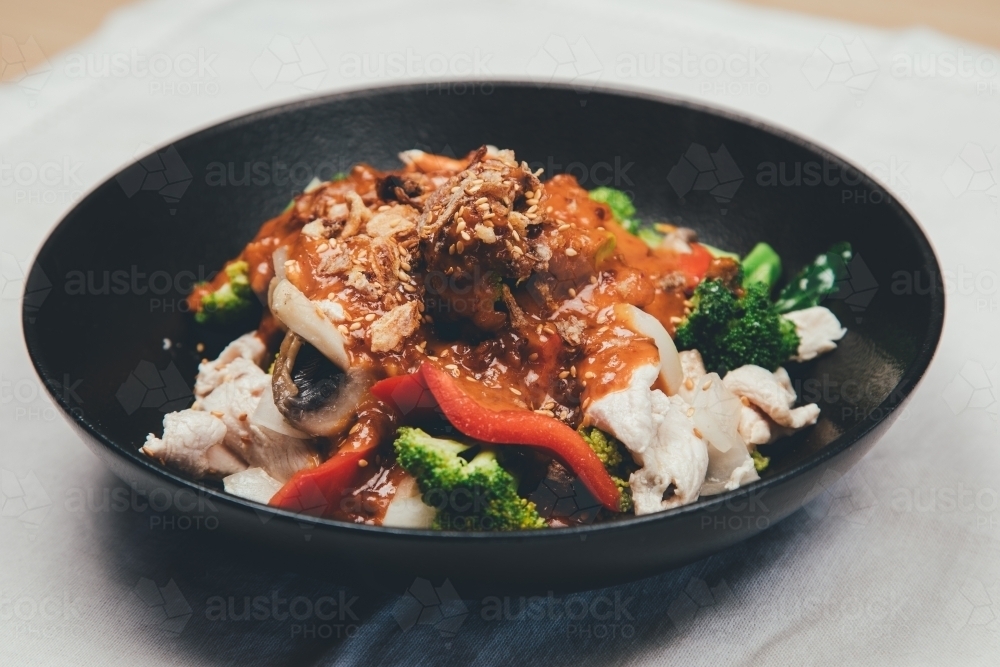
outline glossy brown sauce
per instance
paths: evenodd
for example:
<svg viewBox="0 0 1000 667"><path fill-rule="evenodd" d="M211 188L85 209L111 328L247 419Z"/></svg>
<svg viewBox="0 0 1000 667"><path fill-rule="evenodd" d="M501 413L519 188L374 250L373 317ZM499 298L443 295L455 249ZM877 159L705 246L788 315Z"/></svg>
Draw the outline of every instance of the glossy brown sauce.
<svg viewBox="0 0 1000 667"><path fill-rule="evenodd" d="M426 191L437 187L468 166L469 161L429 155L421 165L383 173L365 165L356 166L346 178L300 195L286 211L266 223L239 257L249 264L252 289L264 300L275 271L272 258L276 249L287 247L286 277L311 300L335 298L348 317L339 328L347 339L351 365L369 368L377 378L411 373L429 359L449 371L472 397L495 409L530 409L558 418L575 428L581 421L585 403L628 385L633 367L657 363L658 353L653 341L614 321L614 304L631 303L656 317L671 335L684 312L691 283L676 280L680 257L668 248L653 249L618 225L607 205L593 201L571 175L556 175L535 192L537 205L527 210L520 199L509 204L542 216L530 233L552 251L544 275L505 283L512 301L496 297L496 282L483 276L489 271L473 265L481 256L453 251L430 268L421 253L427 242L415 234L395 241L412 289L401 284L390 296L375 297L353 288L344 274L329 275L321 269L345 248L357 264L366 267L373 262L371 239L363 235L337 240L300 234L306 222L342 216L354 191L373 214L423 205L396 188L397 200L383 198L395 182L385 180L391 176L408 179ZM343 520L379 523L402 475L391 456L391 437L375 413L388 407L368 406L364 420L383 440L377 454L368 458L369 472L359 471L359 485L345 502ZM399 349L373 353L369 324L396 306L414 301L425 319ZM281 325L267 312L258 333L273 347L281 340ZM191 295L192 307L208 292L225 283L224 271L209 285L201 287ZM493 221L469 207L461 212L472 226ZM354 434L331 446L330 453L357 445ZM498 238L511 239L510 232L499 223L493 228ZM466 284L450 275L479 275Z"/></svg>

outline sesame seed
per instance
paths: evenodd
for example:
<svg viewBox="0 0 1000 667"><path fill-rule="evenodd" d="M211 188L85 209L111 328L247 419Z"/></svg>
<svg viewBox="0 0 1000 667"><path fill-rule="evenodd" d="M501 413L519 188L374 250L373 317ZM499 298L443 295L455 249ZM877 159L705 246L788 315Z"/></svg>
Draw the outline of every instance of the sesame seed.
<svg viewBox="0 0 1000 667"><path fill-rule="evenodd" d="M575 289L573 288L569 288L568 292L571 297L576 297L577 295L577 293Z"/></svg>
<svg viewBox="0 0 1000 667"><path fill-rule="evenodd" d="M349 330L351 331L355 331L361 328L362 325L359 322L355 322L350 325Z"/></svg>
<svg viewBox="0 0 1000 667"><path fill-rule="evenodd" d="M689 377L684 381L684 385L686 389L691 390L694 388L694 383L693 379Z"/></svg>
<svg viewBox="0 0 1000 667"><path fill-rule="evenodd" d="M464 219L459 219L458 223L456 226L456 230L460 232L466 228L466 223Z"/></svg>
<svg viewBox="0 0 1000 667"><path fill-rule="evenodd" d="M693 416L695 412L695 408L693 407L689 407L686 412L687 417L691 417Z"/></svg>
<svg viewBox="0 0 1000 667"><path fill-rule="evenodd" d="M538 358L538 353L533 353L529 354L528 359L531 361L536 361Z"/></svg>
<svg viewBox="0 0 1000 667"><path fill-rule="evenodd" d="M404 271L409 271L413 268L412 267L408 262L401 262L401 269Z"/></svg>
<svg viewBox="0 0 1000 667"><path fill-rule="evenodd" d="M431 315L424 315L424 321L429 324L433 323L433 319Z"/></svg>
<svg viewBox="0 0 1000 667"><path fill-rule="evenodd" d="M238 417L239 421L246 421L247 419L247 414L245 413L241 413Z"/></svg>
<svg viewBox="0 0 1000 667"><path fill-rule="evenodd" d="M455 243L456 250L458 254L462 254L465 250L465 246L464 241L460 240Z"/></svg>
<svg viewBox="0 0 1000 667"><path fill-rule="evenodd" d="M361 427L361 423L359 422L354 424L349 431L349 434L353 434L357 432Z"/></svg>
<svg viewBox="0 0 1000 667"><path fill-rule="evenodd" d="M588 408L592 401L592 397L587 397L584 401L582 405L582 409L585 410Z"/></svg>
<svg viewBox="0 0 1000 667"><path fill-rule="evenodd" d="M535 409L534 412L545 416L554 417L554 413L550 410L546 409Z"/></svg>
<svg viewBox="0 0 1000 667"><path fill-rule="evenodd" d="M593 379L597 377L595 372L589 371L585 373L584 377L588 379Z"/></svg>
<svg viewBox="0 0 1000 667"><path fill-rule="evenodd" d="M566 248L565 250L565 254L570 257L576 256L578 253L575 249L571 248Z"/></svg>
<svg viewBox="0 0 1000 667"><path fill-rule="evenodd" d="M546 333L553 335L556 333L555 329L548 325L545 325L542 330Z"/></svg>
<svg viewBox="0 0 1000 667"><path fill-rule="evenodd" d="M200 342L196 344L196 351L200 353L204 351L205 347L203 343Z"/></svg>
<svg viewBox="0 0 1000 667"><path fill-rule="evenodd" d="M672 316L668 319L672 324L676 324L681 322L683 318L676 316Z"/></svg>
<svg viewBox="0 0 1000 667"><path fill-rule="evenodd" d="M700 439L704 438L700 430L696 427L692 429L694 436Z"/></svg>
<svg viewBox="0 0 1000 667"><path fill-rule="evenodd" d="M220 418L224 417L224 413L223 413L219 411L212 411L211 413L214 417L219 418Z"/></svg>
<svg viewBox="0 0 1000 667"><path fill-rule="evenodd" d="M598 284L598 280L597 276L592 275L589 280L591 284L595 284L594 285Z"/></svg>
<svg viewBox="0 0 1000 667"><path fill-rule="evenodd" d="M464 241L469 242L471 241L471 237L469 233L464 230L459 233L461 237Z"/></svg>
<svg viewBox="0 0 1000 667"><path fill-rule="evenodd" d="M591 304L586 304L585 309L590 313L595 313L599 310L598 309L597 307Z"/></svg>
<svg viewBox="0 0 1000 667"><path fill-rule="evenodd" d="M545 335L541 335L540 337L539 335L539 340L543 343L548 341L548 337Z"/></svg>
<svg viewBox="0 0 1000 667"><path fill-rule="evenodd" d="M364 317L365 321L372 322L376 317L377 316L373 313L369 313Z"/></svg>
<svg viewBox="0 0 1000 667"><path fill-rule="evenodd" d="M607 326L602 326L597 332L598 334L602 334L606 332L607 331L609 327Z"/></svg>
<svg viewBox="0 0 1000 667"><path fill-rule="evenodd" d="M402 281L408 281L410 276L400 269L397 273L397 277Z"/></svg>
<svg viewBox="0 0 1000 667"><path fill-rule="evenodd" d="M528 190L524 192L525 197L528 199L534 198L534 192L530 190Z"/></svg>
<svg viewBox="0 0 1000 667"><path fill-rule="evenodd" d="M712 384L712 380L710 378L702 387L702 391L706 391L710 388Z"/></svg>
<svg viewBox="0 0 1000 667"><path fill-rule="evenodd" d="M742 404L745 406L749 407L750 403L749 399L745 396L741 396L740 399Z"/></svg>
<svg viewBox="0 0 1000 667"><path fill-rule="evenodd" d="M345 325L341 324L342 325L338 325L338 329L344 336L349 335L349 331L347 327Z"/></svg>
<svg viewBox="0 0 1000 667"><path fill-rule="evenodd" d="M515 240L515 241L519 242L521 241L521 237L520 236L516 230L512 230L512 235Z"/></svg>
<svg viewBox="0 0 1000 667"><path fill-rule="evenodd" d="M448 364L444 366L446 367L445 368L449 370L455 370L459 367L455 364ZM443 354L440 356L444 356Z"/></svg>
<svg viewBox="0 0 1000 667"><path fill-rule="evenodd" d="M403 290L404 290L409 293L412 293L416 291L416 288L412 285L408 283L404 283L402 286Z"/></svg>
<svg viewBox="0 0 1000 667"><path fill-rule="evenodd" d="M475 204L478 205L487 204L489 200L485 197L481 197L475 201Z"/></svg>
<svg viewBox="0 0 1000 667"><path fill-rule="evenodd" d="M455 244L451 244L451 245L449 248L449 254L454 256L456 247Z"/></svg>
<svg viewBox="0 0 1000 667"><path fill-rule="evenodd" d="M536 328L536 334L540 334L539 335L542 333L543 327L540 323Z"/></svg>
<svg viewBox="0 0 1000 667"><path fill-rule="evenodd" d="M559 373L558 377L561 379L565 379L570 376L569 375L569 371L563 371Z"/></svg>
<svg viewBox="0 0 1000 667"><path fill-rule="evenodd" d="M537 205L534 205L530 206L525 215L533 213L538 210L537 209Z"/></svg>
<svg viewBox="0 0 1000 667"><path fill-rule="evenodd" d="M321 253L324 252L329 249L329 244L325 242L324 242L317 246L317 251Z"/></svg>
<svg viewBox="0 0 1000 667"><path fill-rule="evenodd" d="M508 387L509 391L514 394L519 396L522 395L522 392L515 388L511 387Z"/></svg>
<svg viewBox="0 0 1000 667"><path fill-rule="evenodd" d="M358 466L363 468L368 466L368 461L364 459L362 459L358 461Z"/></svg>
<svg viewBox="0 0 1000 667"><path fill-rule="evenodd" d="M437 361L440 359L436 356L432 355L428 355L428 359L433 361Z"/></svg>

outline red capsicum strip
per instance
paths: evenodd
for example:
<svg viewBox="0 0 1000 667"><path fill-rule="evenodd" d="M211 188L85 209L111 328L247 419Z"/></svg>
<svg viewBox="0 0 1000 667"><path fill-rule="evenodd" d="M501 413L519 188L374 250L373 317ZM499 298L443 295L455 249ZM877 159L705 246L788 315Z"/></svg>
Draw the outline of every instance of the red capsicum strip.
<svg viewBox="0 0 1000 667"><path fill-rule="evenodd" d="M544 450L567 465L602 505L614 511L618 511L620 499L619 490L595 453L575 431L558 420L523 409L493 410L482 405L463 390L451 375L426 361L415 374L385 380L375 384L371 392L385 402L394 404L404 416L414 411L430 407L428 398L432 397L441 413L456 429L468 437L488 443L533 446Z"/></svg>
<svg viewBox="0 0 1000 667"><path fill-rule="evenodd" d="M310 515L329 517L335 515L347 492L360 483L359 477L364 477L366 468L358 465L362 458L371 462L384 433L395 423L387 418L386 424L379 426L365 422L360 429L348 436L347 441L325 462L314 468L301 470L293 475L268 503L272 506Z"/></svg>

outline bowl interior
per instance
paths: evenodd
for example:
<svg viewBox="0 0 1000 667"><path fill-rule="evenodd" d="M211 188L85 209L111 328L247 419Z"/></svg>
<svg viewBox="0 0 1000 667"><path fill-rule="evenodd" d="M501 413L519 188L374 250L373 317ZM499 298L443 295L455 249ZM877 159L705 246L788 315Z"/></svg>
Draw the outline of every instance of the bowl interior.
<svg viewBox="0 0 1000 667"><path fill-rule="evenodd" d="M836 241L849 240L856 250L849 280L827 304L850 331L836 351L814 362L790 367L801 399L821 405L819 424L775 447L765 481L808 463L842 434L877 422L884 402L895 403L913 387L900 382L916 363L925 365L937 341L943 307L936 263L925 238L907 213L866 176L831 155L763 127L687 105L640 96L513 84L472 84L460 86L416 86L335 96L287 106L227 122L158 150L101 185L68 214L42 248L28 283L24 312L26 336L34 362L58 401L110 448L141 465L152 465L136 452L148 432L159 431L163 413L188 406L198 359L213 356L241 331L208 330L194 323L183 302L194 281L207 279L315 177L326 179L360 161L386 169L398 165L397 153L410 147L459 156L485 143L509 148L547 175L572 172L586 188L607 184L633 193L641 218L693 226L707 243L744 254L759 240L772 244L784 260L786 278Z"/></svg>

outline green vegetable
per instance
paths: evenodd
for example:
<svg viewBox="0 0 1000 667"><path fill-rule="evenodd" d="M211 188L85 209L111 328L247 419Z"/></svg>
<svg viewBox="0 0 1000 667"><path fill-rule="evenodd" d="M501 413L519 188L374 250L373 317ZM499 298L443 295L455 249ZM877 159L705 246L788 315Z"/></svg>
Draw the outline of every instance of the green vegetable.
<svg viewBox="0 0 1000 667"><path fill-rule="evenodd" d="M664 236L659 233L650 227L641 227L634 233L650 247L654 248L658 247L662 244Z"/></svg>
<svg viewBox="0 0 1000 667"><path fill-rule="evenodd" d="M699 244L707 250L713 258L729 258L738 261L740 260L739 254L723 250L699 241Z"/></svg>
<svg viewBox="0 0 1000 667"><path fill-rule="evenodd" d="M636 209L629 195L623 191L608 187L602 186L588 192L591 200L607 204L611 209L613 215L626 231L633 234L637 234L641 226L640 221L635 217Z"/></svg>
<svg viewBox="0 0 1000 667"><path fill-rule="evenodd" d="M756 472L761 472L769 466L770 461L770 457L763 456L758 450L751 451L751 454Z"/></svg>
<svg viewBox="0 0 1000 667"><path fill-rule="evenodd" d="M611 476L620 492L621 502L619 512L630 512L634 508L628 479L630 475L636 468L631 456L625 447L619 440L595 427L581 427L578 431L581 436L595 452Z"/></svg>
<svg viewBox="0 0 1000 667"><path fill-rule="evenodd" d="M837 290L837 284L848 276L848 266L853 256L851 245L845 241L833 245L828 252L819 255L813 262L802 269L799 273L780 293L775 305L778 312L783 313L806 308L818 305L825 297Z"/></svg>
<svg viewBox="0 0 1000 667"><path fill-rule="evenodd" d="M471 446L456 441L434 437L417 428L403 427L398 430L394 446L400 465L415 478L426 503L438 509L432 526L437 529L462 530L514 530L544 528L546 524L533 503L518 496L516 479L499 465L494 449L484 448L469 461L460 456L469 450Z"/></svg>
<svg viewBox="0 0 1000 667"><path fill-rule="evenodd" d="M226 283L214 291L202 297L199 309L195 315L195 320L200 323L224 324L234 322L251 311L255 297L250 286L249 277L249 267L246 261L235 261L227 265L225 269L228 279Z"/></svg>
<svg viewBox="0 0 1000 667"><path fill-rule="evenodd" d="M773 286L780 276L782 269L780 257L772 247L765 243L758 243L747 255L742 261L743 276L743 285L748 286L754 282L762 283L769 288Z"/></svg>
<svg viewBox="0 0 1000 667"><path fill-rule="evenodd" d="M693 308L691 313L677 328L675 342L679 350L698 349L708 370L722 373L751 363L773 371L794 354L800 342L793 323L779 314L769 300L767 287L761 283L754 283L746 287L743 298L737 298L720 280L706 280L698 285L692 298Z"/></svg>

